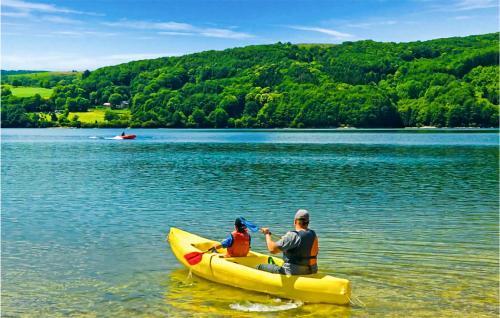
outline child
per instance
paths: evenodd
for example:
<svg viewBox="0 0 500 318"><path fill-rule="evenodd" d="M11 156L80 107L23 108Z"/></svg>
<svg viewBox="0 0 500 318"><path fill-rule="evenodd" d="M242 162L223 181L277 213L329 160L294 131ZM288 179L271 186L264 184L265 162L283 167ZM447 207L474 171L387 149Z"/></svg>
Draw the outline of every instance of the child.
<svg viewBox="0 0 500 318"><path fill-rule="evenodd" d="M227 252L226 257L246 257L250 249L251 238L248 232L246 227L243 223L240 218L236 218L234 225L235 230L224 240L220 244L216 244L212 247L216 249L222 248L226 248Z"/></svg>

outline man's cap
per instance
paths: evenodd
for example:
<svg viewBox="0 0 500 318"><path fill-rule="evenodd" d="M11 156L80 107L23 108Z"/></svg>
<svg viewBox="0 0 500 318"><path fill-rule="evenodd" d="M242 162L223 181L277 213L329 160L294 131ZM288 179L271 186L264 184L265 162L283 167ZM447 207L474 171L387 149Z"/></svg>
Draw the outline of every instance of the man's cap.
<svg viewBox="0 0 500 318"><path fill-rule="evenodd" d="M309 212L305 209L300 209L296 212L295 217L295 219L299 219L307 221L309 221Z"/></svg>

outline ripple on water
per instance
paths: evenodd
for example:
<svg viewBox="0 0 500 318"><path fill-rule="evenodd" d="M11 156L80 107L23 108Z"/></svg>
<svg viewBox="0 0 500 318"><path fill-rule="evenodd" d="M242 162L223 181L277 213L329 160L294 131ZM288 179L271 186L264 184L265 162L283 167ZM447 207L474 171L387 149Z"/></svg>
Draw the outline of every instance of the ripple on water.
<svg viewBox="0 0 500 318"><path fill-rule="evenodd" d="M303 303L299 301L289 301L283 304L275 305L247 302L242 303L234 303L229 305L230 308L238 311L249 312L271 312L284 311L297 308L303 305ZM275 302L279 303L282 301L279 299L275 299Z"/></svg>

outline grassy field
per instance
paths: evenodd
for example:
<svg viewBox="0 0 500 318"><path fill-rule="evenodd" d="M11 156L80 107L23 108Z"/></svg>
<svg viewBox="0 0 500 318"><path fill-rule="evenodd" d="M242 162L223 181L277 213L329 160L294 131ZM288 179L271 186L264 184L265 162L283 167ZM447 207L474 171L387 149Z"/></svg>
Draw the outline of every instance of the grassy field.
<svg viewBox="0 0 500 318"><path fill-rule="evenodd" d="M94 108L96 109L91 109L90 108L88 112L70 112L68 116L69 121L70 120L76 115L78 116L78 120L83 123L88 123L103 122L105 121L104 117L106 109L104 108ZM115 114L121 115L130 116L130 110L126 109L122 110L112 110Z"/></svg>
<svg viewBox="0 0 500 318"><path fill-rule="evenodd" d="M33 96L36 94L41 94L39 95L43 98L49 98L51 95L53 91L52 89L48 89L39 87L34 87L20 86L18 87L10 87L11 91L14 96L22 97L26 97Z"/></svg>

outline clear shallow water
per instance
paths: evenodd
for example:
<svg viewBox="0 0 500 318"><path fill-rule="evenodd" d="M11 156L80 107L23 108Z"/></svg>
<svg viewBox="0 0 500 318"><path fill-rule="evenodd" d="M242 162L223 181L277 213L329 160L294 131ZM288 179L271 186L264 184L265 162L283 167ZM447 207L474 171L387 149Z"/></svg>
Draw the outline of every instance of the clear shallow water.
<svg viewBox="0 0 500 318"><path fill-rule="evenodd" d="M141 316L148 317L205 315L250 317L255 316L285 317L289 315L343 317L498 317L498 134L490 131L291 131L133 130L140 137L133 141L90 139L111 137L122 132L117 130L27 129L3 129L2 135L2 315L7 316ZM365 306L342 307L329 305L289 304L269 296L226 287L188 276L170 251L165 239L169 226L176 226L210 237L221 239L227 235L235 216L242 215L262 226L270 226L275 233L283 233L290 228L294 211L300 206L312 212L312 225L320 234L320 270L352 281L355 294ZM264 241L260 235L253 235L253 248L264 252ZM283 311L267 312L274 306L283 306ZM246 312L250 307L264 312Z"/></svg>

